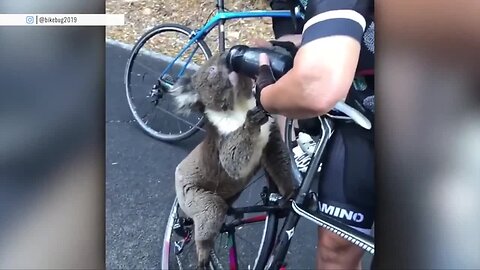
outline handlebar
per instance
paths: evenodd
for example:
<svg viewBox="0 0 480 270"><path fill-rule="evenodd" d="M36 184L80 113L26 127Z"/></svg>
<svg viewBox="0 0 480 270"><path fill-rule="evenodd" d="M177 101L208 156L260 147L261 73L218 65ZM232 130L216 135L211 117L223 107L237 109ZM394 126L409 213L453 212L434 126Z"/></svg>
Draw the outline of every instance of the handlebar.
<svg viewBox="0 0 480 270"><path fill-rule="evenodd" d="M370 130L372 126L372 125L368 118L363 115L362 113L350 106L344 102L338 102L335 106L334 108L339 111L350 117L353 121L362 127L368 130Z"/></svg>

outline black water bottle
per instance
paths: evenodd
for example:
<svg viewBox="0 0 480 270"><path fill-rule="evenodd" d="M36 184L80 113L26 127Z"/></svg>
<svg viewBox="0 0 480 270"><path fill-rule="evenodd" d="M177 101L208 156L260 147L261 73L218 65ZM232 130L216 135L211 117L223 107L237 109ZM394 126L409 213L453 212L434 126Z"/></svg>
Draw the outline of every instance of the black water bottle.
<svg viewBox="0 0 480 270"><path fill-rule="evenodd" d="M277 80L281 77L293 67L293 56L285 50L285 52L278 50L274 50L270 48L256 48L243 45L236 45L230 49L227 55L227 64L230 69L238 73L249 77L255 79L259 70L259 55L265 52L268 56L275 79Z"/></svg>

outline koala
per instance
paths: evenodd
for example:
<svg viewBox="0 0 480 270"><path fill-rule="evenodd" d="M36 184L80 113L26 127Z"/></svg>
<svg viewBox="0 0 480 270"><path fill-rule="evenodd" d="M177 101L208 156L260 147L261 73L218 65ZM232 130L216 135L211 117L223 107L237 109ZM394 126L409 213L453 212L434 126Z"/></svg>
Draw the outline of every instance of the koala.
<svg viewBox="0 0 480 270"><path fill-rule="evenodd" d="M178 112L187 114L194 110L204 113L206 121L204 127L207 135L177 166L175 172L175 190L180 206L184 213L194 220L194 236L199 268L207 267L210 259L209 255L214 245L214 239L218 234L225 219L229 205L249 183L254 175L263 167L284 197L290 197L295 191L288 151L282 139L278 125L261 110L256 107L255 99L252 93L253 81L247 77L228 70L226 63L226 53L220 53L212 57L191 76L182 76L170 90Z"/></svg>

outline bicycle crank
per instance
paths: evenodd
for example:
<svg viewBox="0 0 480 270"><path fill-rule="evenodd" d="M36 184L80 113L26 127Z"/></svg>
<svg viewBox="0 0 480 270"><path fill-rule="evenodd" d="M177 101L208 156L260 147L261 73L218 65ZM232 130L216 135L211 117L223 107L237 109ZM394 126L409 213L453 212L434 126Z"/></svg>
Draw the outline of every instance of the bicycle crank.
<svg viewBox="0 0 480 270"><path fill-rule="evenodd" d="M173 226L173 230L177 235L182 237L184 239L177 241L174 242L175 248L175 254L177 255L181 253L186 245L189 243L192 238L192 229L189 227L193 225L193 220L192 220L188 218L179 217Z"/></svg>

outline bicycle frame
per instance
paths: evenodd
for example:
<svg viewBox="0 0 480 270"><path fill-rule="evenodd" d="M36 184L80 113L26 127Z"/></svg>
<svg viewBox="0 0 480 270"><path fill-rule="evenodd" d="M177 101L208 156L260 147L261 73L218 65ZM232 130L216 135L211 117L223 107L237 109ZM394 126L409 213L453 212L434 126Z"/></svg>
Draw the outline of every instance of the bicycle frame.
<svg viewBox="0 0 480 270"><path fill-rule="evenodd" d="M283 227L277 237L276 243L269 257L265 269L280 269L282 266L297 224L300 218L302 217L336 233L374 255L374 250L373 237L361 233L323 213L311 213L303 207L306 200L312 184L318 173L317 169L321 163L324 152L330 138L334 132L332 120L326 117L321 117L320 120L322 131L322 137L317 145L312 159L309 165L306 176L302 180L295 162L292 156L290 156L295 179L300 185L299 194L292 200L290 205L287 204L283 206L275 205L267 205L232 208L233 213L228 215L242 215L246 213L263 212L270 212L284 210L289 206L291 210L287 216ZM229 254L229 261L230 269L238 269L238 263L236 250L235 231L235 227L247 224L265 221L267 215L261 215L248 218L240 218L236 219L230 223L224 225L221 231L227 233ZM293 120L288 120L286 128L287 140L291 140L289 130L293 124Z"/></svg>
<svg viewBox="0 0 480 270"><path fill-rule="evenodd" d="M265 17L276 18L274 17L283 18L291 18L292 14L290 10L259 10L235 12L225 11L224 6L224 0L217 0L217 12L202 28L195 30L190 34L189 41L176 56L172 62L170 62L160 76L158 81L162 81L163 76L170 70L178 59L195 43L202 39L209 34L212 29L217 26L219 27L219 49L221 52L225 51L225 32L224 25L226 21L235 19L252 18L261 18ZM198 45L190 54L185 64L178 74L179 78L185 71L188 64L198 48ZM296 11L294 16L302 18L301 12Z"/></svg>
<svg viewBox="0 0 480 270"><path fill-rule="evenodd" d="M269 257L265 269L280 269L282 266L297 224L300 218L304 218L336 233L342 237L361 247L368 252L374 254L374 241L373 237L362 233L342 223L323 213L312 213L306 210L304 206L312 184L314 180L319 173L317 169L319 167L327 145L330 138L334 132L332 119L325 117L319 117L322 130L322 137L317 145L312 159L308 167L306 176L302 179L292 155L290 157L295 180L300 184L300 188L296 197L288 204L283 206L275 205L271 206L267 205L236 208L232 209L234 211L231 215L258 212L269 212L283 210L288 207L291 210L286 217L283 227L277 237L276 243ZM262 215L244 219L242 218L234 220L231 224L225 225L222 231L227 233L229 241L229 261L231 269L238 269L235 240L235 227L250 223L265 221L266 215ZM291 140L289 130L293 124L293 120L288 120L286 128L287 140Z"/></svg>
<svg viewBox="0 0 480 270"><path fill-rule="evenodd" d="M247 224L266 221L267 217L267 215L259 215L261 216L256 216L248 218L237 220L236 220L230 224L226 225L222 228L221 232L226 232L227 234L228 243L229 257L229 265L231 270L237 270L238 268L238 259L236 251L236 250L235 227Z"/></svg>
<svg viewBox="0 0 480 270"><path fill-rule="evenodd" d="M297 224L300 218L303 217L316 224L335 232L346 239L361 247L368 252L374 253L373 237L361 233L323 213L310 213L304 206L312 184L318 173L318 170L329 139L334 132L333 125L333 120L326 117L320 117L323 137L317 145L312 159L309 165L306 176L302 179L295 162L291 155L291 162L295 180L300 184L299 194L291 201L290 207L290 211L286 218L284 225L277 237L277 240L266 266L265 269L280 269L282 266ZM235 12L225 11L224 6L224 0L217 0L217 12L202 28L192 31L189 37L189 41L176 56L167 66L160 76L158 80L171 87L171 84L162 80L163 76L170 70L178 59L195 43L205 38L215 26L219 26L219 42L218 44L220 52L225 50L225 32L224 25L226 21L234 19L249 18L276 17L291 18L291 10L284 10L270 11L262 10ZM223 228L223 232L227 232L229 244L229 259L230 269L238 269L235 238L235 227L245 224L264 221L267 216L263 215L245 219L241 218ZM278 206L250 206L252 207L237 208L235 213L270 212L285 209ZM198 48L198 45L189 56L183 67L178 74L180 77L185 71L187 66ZM292 120L288 119L286 129L292 126ZM302 14L296 11L294 16L302 18ZM291 140L289 132L286 132L287 136L287 140Z"/></svg>
<svg viewBox="0 0 480 270"><path fill-rule="evenodd" d="M334 132L333 125L333 120L325 116L319 117L322 131L322 137L316 146L313 157L309 164L306 177L302 180L295 162L292 155L290 157L295 179L301 183L299 191L296 197L291 201L292 211L288 215L280 232L277 238L276 244L264 269L280 269L282 266L297 224L300 218L303 217L310 221L331 231L359 246L374 255L374 248L373 237L360 232L338 221L323 213L311 213L303 207L306 200L312 184L318 174L318 170L324 154L327 143ZM292 120L288 118L286 128L286 142L291 141L291 128L293 124Z"/></svg>

